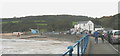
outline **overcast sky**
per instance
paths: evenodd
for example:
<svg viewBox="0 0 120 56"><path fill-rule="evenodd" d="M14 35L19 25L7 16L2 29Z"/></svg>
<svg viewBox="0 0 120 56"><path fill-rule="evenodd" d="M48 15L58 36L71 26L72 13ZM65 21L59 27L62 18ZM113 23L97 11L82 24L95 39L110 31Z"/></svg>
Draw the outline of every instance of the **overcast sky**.
<svg viewBox="0 0 120 56"><path fill-rule="evenodd" d="M1 4L0 7L0 18L11 18L15 16L18 17L29 16L33 15L31 16L42 15L54 15L63 14L76 15L80 15L92 17L97 17L108 16L113 15L118 13L118 1L120 0L1 0L0 3Z"/></svg>

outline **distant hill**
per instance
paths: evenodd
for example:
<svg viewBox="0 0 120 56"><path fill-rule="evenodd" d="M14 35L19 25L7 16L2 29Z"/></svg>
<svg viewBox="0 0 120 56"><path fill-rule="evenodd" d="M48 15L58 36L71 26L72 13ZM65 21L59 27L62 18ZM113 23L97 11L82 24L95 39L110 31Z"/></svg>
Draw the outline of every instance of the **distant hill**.
<svg viewBox="0 0 120 56"><path fill-rule="evenodd" d="M22 31L29 31L31 27L32 28L38 29L42 32L51 31L63 31L68 30L73 27L74 24L79 21L92 20L93 20L93 18L85 16L81 16L69 15L45 15L41 16L29 16L17 18L3 18L2 21L2 28L3 32L7 32Z"/></svg>
<svg viewBox="0 0 120 56"><path fill-rule="evenodd" d="M120 31L120 13L112 16L102 16L104 17L94 19L93 22L96 24L102 25L103 27L115 29L119 29Z"/></svg>
<svg viewBox="0 0 120 56"><path fill-rule="evenodd" d="M64 31L68 30L73 27L74 24L76 24L76 22L81 21L92 20L95 24L102 25L103 27L116 29L120 29L120 22L119 24L120 20L119 21L120 17L120 14L115 14L117 15L110 16L106 16L99 18L95 18L84 16L67 15L51 15L35 16L29 16L17 18L2 18L2 22L1 21L0 19L0 23L2 23L2 28L2 32L12 32L17 31L21 31L25 32L23 31L28 31L32 28L39 29L40 31L40 32L55 31Z"/></svg>

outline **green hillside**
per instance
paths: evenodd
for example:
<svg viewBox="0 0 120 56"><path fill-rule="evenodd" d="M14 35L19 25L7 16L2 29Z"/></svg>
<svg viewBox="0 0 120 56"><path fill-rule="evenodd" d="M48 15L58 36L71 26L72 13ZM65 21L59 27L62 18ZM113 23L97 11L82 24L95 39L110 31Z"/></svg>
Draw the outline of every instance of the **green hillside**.
<svg viewBox="0 0 120 56"><path fill-rule="evenodd" d="M119 29L120 31L120 13L112 16L102 16L104 17L94 19L93 22L96 24L102 25L103 27L115 29Z"/></svg>
<svg viewBox="0 0 120 56"><path fill-rule="evenodd" d="M2 21L2 28L3 32L7 32L22 31L28 31L32 28L39 29L41 31L63 31L68 30L73 27L74 23L75 25L77 21L86 20L92 20L93 18L85 16L81 16L69 15L44 15L42 16L29 16L17 18L3 18Z"/></svg>
<svg viewBox="0 0 120 56"><path fill-rule="evenodd" d="M35 16L29 16L17 18L2 18L2 21L0 21L0 25L2 22L2 32L9 32L20 31L24 31L22 32L26 31L30 31L31 28L39 29L41 32L54 31L64 31L68 30L73 27L74 24L77 24L75 23L79 21L92 20L95 24L102 25L102 26L107 28L120 29L119 25L120 25L119 21L120 22L119 18L120 20L120 14L115 14L117 15L110 16L106 16L99 18L93 18L85 16L81 16L69 15L51 15Z"/></svg>

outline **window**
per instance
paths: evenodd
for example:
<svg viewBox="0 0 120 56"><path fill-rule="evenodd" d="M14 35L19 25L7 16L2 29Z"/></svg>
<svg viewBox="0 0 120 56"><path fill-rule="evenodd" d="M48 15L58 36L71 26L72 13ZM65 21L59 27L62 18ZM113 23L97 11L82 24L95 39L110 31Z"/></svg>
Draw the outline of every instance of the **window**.
<svg viewBox="0 0 120 56"><path fill-rule="evenodd" d="M117 31L113 34L117 35L120 35L120 31Z"/></svg>

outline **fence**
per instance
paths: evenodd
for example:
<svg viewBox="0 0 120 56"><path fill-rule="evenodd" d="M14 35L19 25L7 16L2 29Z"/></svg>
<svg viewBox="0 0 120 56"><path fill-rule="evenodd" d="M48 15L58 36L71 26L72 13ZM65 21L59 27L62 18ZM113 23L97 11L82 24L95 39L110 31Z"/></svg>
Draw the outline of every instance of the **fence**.
<svg viewBox="0 0 120 56"><path fill-rule="evenodd" d="M70 56L72 56L72 52L75 50L73 48L77 47L77 56L81 56L85 53L87 46L88 42L89 38L88 40L88 35L87 34L83 37L79 39L81 40L77 40L75 44L73 46L69 46L68 45L67 50L62 56L64 56L68 54Z"/></svg>

